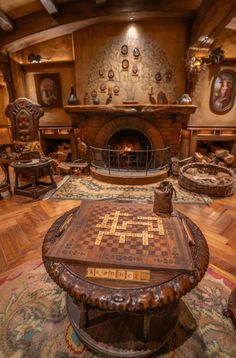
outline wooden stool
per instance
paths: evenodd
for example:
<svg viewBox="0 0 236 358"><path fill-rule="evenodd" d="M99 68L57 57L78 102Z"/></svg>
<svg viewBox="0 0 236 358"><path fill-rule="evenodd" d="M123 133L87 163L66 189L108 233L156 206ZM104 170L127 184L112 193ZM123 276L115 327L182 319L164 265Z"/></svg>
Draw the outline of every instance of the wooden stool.
<svg viewBox="0 0 236 358"><path fill-rule="evenodd" d="M40 195L44 194L50 190L57 187L53 177L52 170L52 160L47 158L43 158L39 159L33 159L28 161L24 161L12 162L12 166L15 172L15 180L14 195L21 195L31 197L36 200ZM26 174L31 179L31 183L19 187L19 174L23 174L22 173ZM43 182L38 180L39 174L41 170L45 170L50 178L52 182Z"/></svg>
<svg viewBox="0 0 236 358"><path fill-rule="evenodd" d="M80 175L83 174L89 174L89 163L81 159L77 159L79 160L76 160L70 164L70 174Z"/></svg>

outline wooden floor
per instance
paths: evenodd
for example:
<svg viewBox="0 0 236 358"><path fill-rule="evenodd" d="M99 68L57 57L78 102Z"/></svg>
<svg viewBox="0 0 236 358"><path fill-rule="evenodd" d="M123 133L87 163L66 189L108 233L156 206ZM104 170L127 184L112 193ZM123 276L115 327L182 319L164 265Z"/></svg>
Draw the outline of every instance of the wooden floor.
<svg viewBox="0 0 236 358"><path fill-rule="evenodd" d="M74 200L34 200L30 198L19 196L12 196L0 200L0 274L8 271L30 260L33 260L41 257L41 250L42 242L47 231L54 221L65 212L74 207L78 206L81 202ZM210 254L210 263L215 269L222 273L232 281L236 283L236 194L230 198L215 199L209 206L197 205L175 205L175 208L191 218L200 228L206 237L209 246Z"/></svg>

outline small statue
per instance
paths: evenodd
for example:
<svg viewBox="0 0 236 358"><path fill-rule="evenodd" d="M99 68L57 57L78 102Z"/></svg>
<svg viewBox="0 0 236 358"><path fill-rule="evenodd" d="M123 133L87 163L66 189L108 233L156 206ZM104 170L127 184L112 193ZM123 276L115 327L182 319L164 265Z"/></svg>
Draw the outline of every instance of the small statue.
<svg viewBox="0 0 236 358"><path fill-rule="evenodd" d="M159 186L154 190L154 199L153 212L158 215L163 216L171 215L173 211L172 199L173 193L174 191L176 196L176 194L175 190L173 186L168 180L161 182Z"/></svg>
<svg viewBox="0 0 236 358"><path fill-rule="evenodd" d="M84 96L84 105L89 105L90 103L90 98L88 92L86 92Z"/></svg>
<svg viewBox="0 0 236 358"><path fill-rule="evenodd" d="M87 158L88 147L87 147L86 143L82 141L82 140L78 135L77 137L77 147L80 160L81 159L86 160Z"/></svg>
<svg viewBox="0 0 236 358"><path fill-rule="evenodd" d="M154 97L153 96L153 88L152 86L149 95L148 93L149 97L149 100L151 104L156 104L156 101Z"/></svg>
<svg viewBox="0 0 236 358"><path fill-rule="evenodd" d="M106 101L106 105L109 104L113 103L112 102L112 93L110 93L109 92L108 97Z"/></svg>
<svg viewBox="0 0 236 358"><path fill-rule="evenodd" d="M162 91L160 91L157 95L157 103L160 104L168 104L168 101L166 96L164 92Z"/></svg>

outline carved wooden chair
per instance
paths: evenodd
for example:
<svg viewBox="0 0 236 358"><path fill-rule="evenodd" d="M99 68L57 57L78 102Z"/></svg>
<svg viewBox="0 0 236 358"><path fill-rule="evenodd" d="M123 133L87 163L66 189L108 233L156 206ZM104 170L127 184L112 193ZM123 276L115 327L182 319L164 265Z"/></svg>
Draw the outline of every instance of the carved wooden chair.
<svg viewBox="0 0 236 358"><path fill-rule="evenodd" d="M31 196L36 199L39 194L56 187L52 174L51 160L45 158L39 139L39 120L42 115L43 117L44 112L41 105L32 103L28 98L19 98L7 105L5 113L10 120L12 129L13 145L12 152L9 154L12 158L12 166L14 167L16 178L14 192L15 194ZM52 180L49 184L45 183L45 190L43 191L36 190L40 183L39 183L38 178L42 175L49 175ZM18 183L18 178L19 174L23 174L27 177L31 179L31 183L20 187ZM20 159L20 162L15 162L15 159ZM33 186L35 190L31 190ZM32 159L33 158L40 158L38 159Z"/></svg>
<svg viewBox="0 0 236 358"><path fill-rule="evenodd" d="M25 98L19 98L7 105L5 113L10 120L11 121L12 133L14 144L23 150L27 150L31 152L38 151L38 156L41 157L43 156L43 152L39 140L39 120L41 116L43 116L44 112L41 106L37 104L32 103L29 99Z"/></svg>

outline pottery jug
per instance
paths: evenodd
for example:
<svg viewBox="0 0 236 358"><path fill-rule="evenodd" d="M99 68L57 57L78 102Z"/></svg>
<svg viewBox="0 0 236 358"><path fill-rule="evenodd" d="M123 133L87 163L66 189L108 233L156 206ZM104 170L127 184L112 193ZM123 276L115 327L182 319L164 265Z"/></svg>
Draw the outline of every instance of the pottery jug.
<svg viewBox="0 0 236 358"><path fill-rule="evenodd" d="M68 102L69 105L75 105L79 104L79 100L77 99L76 92L74 86L71 86L71 89L69 97L67 102Z"/></svg>

